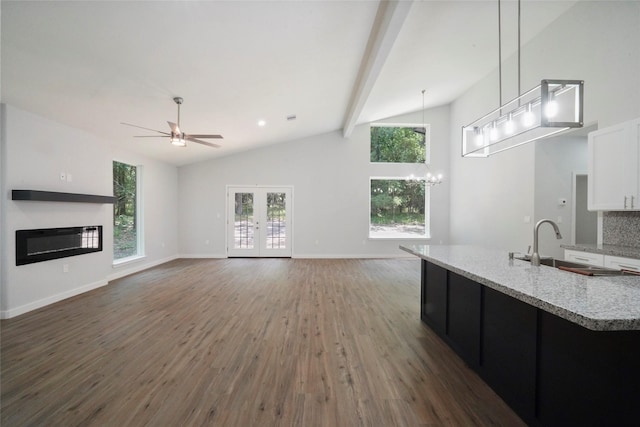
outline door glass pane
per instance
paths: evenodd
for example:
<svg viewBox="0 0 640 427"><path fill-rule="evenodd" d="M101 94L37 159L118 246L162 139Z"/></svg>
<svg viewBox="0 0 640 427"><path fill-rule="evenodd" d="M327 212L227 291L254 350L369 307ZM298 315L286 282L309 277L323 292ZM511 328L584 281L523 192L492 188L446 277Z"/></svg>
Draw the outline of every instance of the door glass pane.
<svg viewBox="0 0 640 427"><path fill-rule="evenodd" d="M234 248L239 249L252 249L254 246L254 214L253 210L254 206L254 193L235 193L235 204L234 227Z"/></svg>
<svg viewBox="0 0 640 427"><path fill-rule="evenodd" d="M267 192L267 225L266 248L269 249L282 249L286 248L286 215L286 193L273 193Z"/></svg>

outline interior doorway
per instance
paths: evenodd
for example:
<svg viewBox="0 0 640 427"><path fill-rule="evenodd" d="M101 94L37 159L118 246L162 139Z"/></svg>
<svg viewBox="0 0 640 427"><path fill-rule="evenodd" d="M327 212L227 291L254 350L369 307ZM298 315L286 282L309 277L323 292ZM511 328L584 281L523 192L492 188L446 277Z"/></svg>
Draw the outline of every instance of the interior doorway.
<svg viewBox="0 0 640 427"><path fill-rule="evenodd" d="M573 221L574 226L573 233L573 244L596 244L598 231L598 217L597 212L587 210L587 201L588 193L587 189L588 183L588 174L574 174L574 202L575 211Z"/></svg>
<svg viewBox="0 0 640 427"><path fill-rule="evenodd" d="M236 186L228 186L227 191L227 257L292 257L292 240L293 232L292 223L292 187L254 186L250 187Z"/></svg>

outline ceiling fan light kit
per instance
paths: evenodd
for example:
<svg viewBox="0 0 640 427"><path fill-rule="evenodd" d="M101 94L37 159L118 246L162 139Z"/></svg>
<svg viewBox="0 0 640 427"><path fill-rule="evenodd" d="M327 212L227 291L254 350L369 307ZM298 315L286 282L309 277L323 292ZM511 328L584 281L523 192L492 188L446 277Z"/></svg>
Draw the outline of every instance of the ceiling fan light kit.
<svg viewBox="0 0 640 427"><path fill-rule="evenodd" d="M186 141L179 135L172 133L170 141L172 145L180 147L186 147Z"/></svg>
<svg viewBox="0 0 640 427"><path fill-rule="evenodd" d="M183 97L174 97L173 100L177 105L177 123L167 121L171 131L171 133L122 122L121 124L138 128L158 133L162 135L161 137L169 137L172 145L180 147L186 147L188 141L215 148L219 148L220 145L210 142L202 140L205 139L222 139L222 135L212 134L188 134L180 130L180 106L183 102ZM143 136L134 136L137 137L157 137L157 135L145 135Z"/></svg>

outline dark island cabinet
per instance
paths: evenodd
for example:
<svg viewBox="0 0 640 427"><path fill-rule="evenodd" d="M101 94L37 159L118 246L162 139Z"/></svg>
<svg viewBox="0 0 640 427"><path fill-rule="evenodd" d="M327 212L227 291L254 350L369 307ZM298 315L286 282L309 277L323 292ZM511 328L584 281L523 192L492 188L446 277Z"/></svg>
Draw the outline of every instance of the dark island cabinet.
<svg viewBox="0 0 640 427"><path fill-rule="evenodd" d="M640 331L592 331L545 312L540 312L540 322L538 408L538 418L543 426L640 426Z"/></svg>
<svg viewBox="0 0 640 427"><path fill-rule="evenodd" d="M422 261L421 318L426 323L460 355L466 363L475 368L479 365L480 337L480 311L481 285L434 264Z"/></svg>
<svg viewBox="0 0 640 427"><path fill-rule="evenodd" d="M422 266L421 315L422 320L426 323L437 333L443 338L446 334L447 296L447 270L434 264L423 261Z"/></svg>
<svg viewBox="0 0 640 427"><path fill-rule="evenodd" d="M481 298L481 285L455 273L449 272L448 283L448 323L447 338L451 346L469 366L477 370L480 364Z"/></svg>
<svg viewBox="0 0 640 427"><path fill-rule="evenodd" d="M536 363L537 339L537 311L534 307L492 289L484 287L483 293L482 340L482 354L481 367L478 371L481 377L526 421L530 421L535 417Z"/></svg>
<svg viewBox="0 0 640 427"><path fill-rule="evenodd" d="M592 331L429 262L422 260L421 318L429 326L473 369L482 377L527 424L534 426L640 426L640 331Z"/></svg>

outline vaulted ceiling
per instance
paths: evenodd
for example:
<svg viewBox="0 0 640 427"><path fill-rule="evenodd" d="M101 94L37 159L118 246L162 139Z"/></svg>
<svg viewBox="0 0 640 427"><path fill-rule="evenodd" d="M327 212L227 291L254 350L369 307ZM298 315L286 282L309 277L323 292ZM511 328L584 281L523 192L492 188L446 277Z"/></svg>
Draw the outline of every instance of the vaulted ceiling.
<svg viewBox="0 0 640 427"><path fill-rule="evenodd" d="M271 144L338 130L348 137L353 126L422 109L421 90L426 89L425 107L446 105L498 66L497 0L394 2L365 1L1 1L1 101L100 136L104 140L179 166ZM191 143L186 149L172 146L163 138L133 138L154 133L119 124L125 122L169 132L167 121L176 121L177 110L172 98L178 96L185 98L181 110L181 126L185 132L223 134L220 150ZM532 38L576 2L522 0L522 44ZM515 0L503 0L503 59L516 50ZM258 119L267 122L263 128L257 125Z"/></svg>

